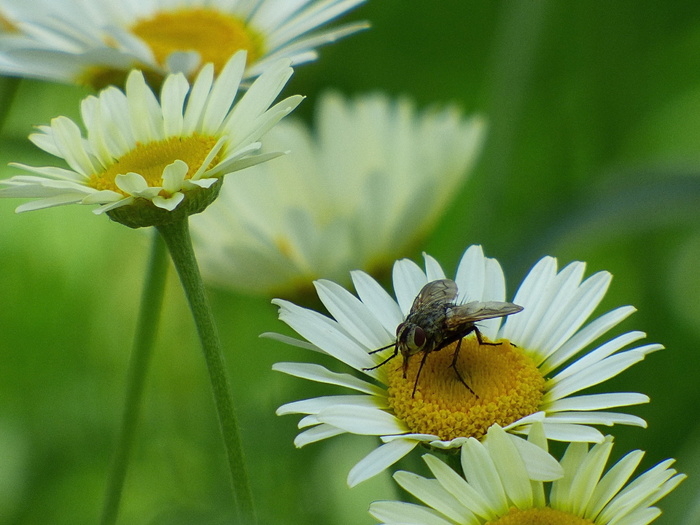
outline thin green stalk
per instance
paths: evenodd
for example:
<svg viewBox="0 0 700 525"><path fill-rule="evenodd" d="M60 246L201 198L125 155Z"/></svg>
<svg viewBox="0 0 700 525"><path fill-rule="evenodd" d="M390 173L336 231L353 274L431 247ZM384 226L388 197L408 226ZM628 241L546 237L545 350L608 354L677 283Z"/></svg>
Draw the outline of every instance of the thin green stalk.
<svg viewBox="0 0 700 525"><path fill-rule="evenodd" d="M101 521L101 525L112 525L116 523L124 482L141 410L143 394L159 320L164 293L168 262L165 244L159 235L153 235L150 259L142 293L138 323L133 344L127 375L127 383L121 429L111 467L108 476Z"/></svg>
<svg viewBox="0 0 700 525"><path fill-rule="evenodd" d="M231 474L234 494L240 518L247 524L256 522L252 494L244 462L239 430L219 336L205 291L192 245L187 217L169 224L157 226L167 245L178 273L192 312L202 345L211 383L217 411L225 445Z"/></svg>

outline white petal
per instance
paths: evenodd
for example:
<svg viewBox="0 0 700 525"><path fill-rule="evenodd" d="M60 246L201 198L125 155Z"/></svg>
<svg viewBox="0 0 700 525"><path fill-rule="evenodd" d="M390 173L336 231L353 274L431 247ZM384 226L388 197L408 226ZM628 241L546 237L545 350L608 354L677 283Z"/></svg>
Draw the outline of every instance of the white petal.
<svg viewBox="0 0 700 525"><path fill-rule="evenodd" d="M272 332L266 332L259 335L260 338L265 338L277 341L293 346L310 350L316 352L325 353L314 345L306 341L298 339L285 335Z"/></svg>
<svg viewBox="0 0 700 525"><path fill-rule="evenodd" d="M507 318L501 330L500 336L514 342L524 347L528 341L525 336L533 325L537 325L547 307L548 291L552 282L555 278L557 265L556 259L549 257L543 257L531 270L525 278L515 295L513 302L526 308L517 315Z"/></svg>
<svg viewBox="0 0 700 525"><path fill-rule="evenodd" d="M149 187L147 182L143 176L137 173L131 172L125 174L118 174L115 178L115 185L121 190L130 195L136 195L148 189Z"/></svg>
<svg viewBox="0 0 700 525"><path fill-rule="evenodd" d="M420 268L414 262L407 259L403 259L395 262L393 269L393 279L394 291L401 310L404 314L404 316L408 314L415 299L422 288L428 282L426 276Z"/></svg>
<svg viewBox="0 0 700 525"><path fill-rule="evenodd" d="M318 413L317 416L319 421L335 426L351 433L366 435L386 435L401 434L408 431L405 423L392 414L380 409L356 406L333 406Z"/></svg>
<svg viewBox="0 0 700 525"><path fill-rule="evenodd" d="M338 406L347 406L381 410L387 408L381 399L369 396L357 395L333 395L302 400L288 403L281 406L276 410L276 415L301 414L309 414L318 415L321 411ZM323 422L328 423L328 421Z"/></svg>
<svg viewBox="0 0 700 525"><path fill-rule="evenodd" d="M453 522L449 521L438 516L436 512L423 506L397 501L377 501L370 505L369 511L371 515L385 525L454 525Z"/></svg>
<svg viewBox="0 0 700 525"><path fill-rule="evenodd" d="M280 307L279 318L286 323L304 338L328 354L358 370L374 366L374 362L365 349L341 329L336 322L314 311L300 307L289 302L280 299L276 299L272 302Z"/></svg>
<svg viewBox="0 0 700 525"><path fill-rule="evenodd" d="M491 520L508 511L509 504L504 487L492 458L484 445L474 438L469 438L468 442L461 449L461 463L466 480L488 501L490 514L485 517Z"/></svg>
<svg viewBox="0 0 700 525"><path fill-rule="evenodd" d="M233 57L229 59L221 73L214 83L208 98L202 117L201 128L204 133L216 134L219 130L232 105L238 90L245 67L247 53L243 50L233 55Z"/></svg>
<svg viewBox="0 0 700 525"><path fill-rule="evenodd" d="M15 210L18 213L53 207L68 204L76 203L81 201L83 197L83 194L69 193L58 195L43 199L31 201L18 206Z"/></svg>
<svg viewBox="0 0 700 525"><path fill-rule="evenodd" d="M622 488L630 478L642 459L644 455L643 451L636 450L629 453L620 460L606 472L598 484L591 497L585 512L585 516L597 516L603 508Z"/></svg>
<svg viewBox="0 0 700 525"><path fill-rule="evenodd" d="M444 490L437 480L432 479L428 479L413 473L404 471L399 471L394 474L394 478L399 485L427 505L433 508L445 516L457 523L464 523L472 520L475 516L449 493Z"/></svg>
<svg viewBox="0 0 700 525"><path fill-rule="evenodd" d="M487 435L483 442L490 454L509 500L519 509L532 508L533 500L533 495L525 463L526 459L533 459L522 453L516 444L517 440L522 443L524 448L535 449L537 454L548 456L548 454L538 447L520 438L507 434L499 425L493 425L488 431Z"/></svg>
<svg viewBox="0 0 700 525"><path fill-rule="evenodd" d="M623 334L602 345L593 351L589 352L563 370L557 373L555 377L557 382L575 374L590 366L615 353L626 346L646 336L644 332L635 331Z"/></svg>
<svg viewBox="0 0 700 525"><path fill-rule="evenodd" d="M470 485L459 474L449 467L443 462L431 455L427 454L422 457L433 474L442 486L442 487L476 515L484 517L489 516L489 503L483 498L481 494Z"/></svg>
<svg viewBox="0 0 700 525"><path fill-rule="evenodd" d="M362 344L371 349L378 348L391 342L393 337L370 312L368 308L356 297L339 285L331 281L325 280L318 280L313 283L320 299L330 314L337 320L344 330L351 334Z"/></svg>
<svg viewBox="0 0 700 525"><path fill-rule="evenodd" d="M352 271L351 276L355 289L359 297L369 310L388 332L392 337L395 333L396 327L403 321L404 317L396 301L384 290L379 283L366 273L361 271Z"/></svg>
<svg viewBox="0 0 700 525"><path fill-rule="evenodd" d="M539 367L543 375L549 375L549 373L567 361L581 350L636 311L635 307L629 306L624 306L616 309L601 316L580 330L554 353L548 357L546 361Z"/></svg>
<svg viewBox="0 0 700 525"><path fill-rule="evenodd" d="M345 433L343 430L329 425L321 424L298 434L294 440L294 444L298 449L308 444L320 441L332 437Z"/></svg>
<svg viewBox="0 0 700 525"><path fill-rule="evenodd" d="M644 420L636 416L620 413L595 411L591 412L563 412L548 416L547 421L553 423L571 423L591 425L601 425L612 426L615 424L623 424L645 428L647 425Z"/></svg>
<svg viewBox="0 0 700 525"><path fill-rule="evenodd" d="M554 423L550 424L548 418L543 422L545 433L550 440L568 442L602 442L604 438L603 434L596 429L592 427L584 425L560 423Z"/></svg>
<svg viewBox="0 0 700 525"><path fill-rule="evenodd" d="M551 386L545 396L546 402L551 402L603 382L612 377L617 375L631 366L644 359L645 355L650 351L654 351L663 348L661 345L647 345L646 347L642 347L609 357L595 364L580 372L561 381L557 381L556 377L549 381Z"/></svg>
<svg viewBox="0 0 700 525"><path fill-rule="evenodd" d="M157 196L153 197L152 201L154 205L165 210L170 211L174 210L184 199L184 194L180 192L176 192L169 197Z"/></svg>
<svg viewBox="0 0 700 525"><path fill-rule="evenodd" d="M483 293L485 284L486 266L486 258L480 245L473 245L466 250L459 263L456 274L455 281L458 287L458 295L457 302L461 304L474 301L484 301Z"/></svg>
<svg viewBox="0 0 700 525"><path fill-rule="evenodd" d="M184 75L180 74L167 76L164 83L161 96L161 104L164 121L164 136L177 136L181 134L183 130L183 112L185 100L189 89L189 85Z"/></svg>
<svg viewBox="0 0 700 525"><path fill-rule="evenodd" d="M551 403L543 404L541 408L550 414L560 412L574 410L582 411L591 410L596 410L647 403L650 401L649 397L643 394L637 393L625 393L592 394L565 398L557 400Z"/></svg>
<svg viewBox="0 0 700 525"><path fill-rule="evenodd" d="M429 282L446 278L444 271L436 259L424 252L423 255L425 263L425 269L428 283Z"/></svg>
<svg viewBox="0 0 700 525"><path fill-rule="evenodd" d="M282 372L297 377L313 381L345 387L361 392L382 398L386 398L386 391L375 385L349 374L332 372L319 364L290 362L279 362L272 366L273 370Z"/></svg>
<svg viewBox="0 0 700 525"><path fill-rule="evenodd" d="M348 475L347 482L350 488L378 474L386 469L413 450L419 441L406 440L394 440L379 447L371 452L366 456L352 468Z"/></svg>
<svg viewBox="0 0 700 525"><path fill-rule="evenodd" d="M182 185L189 168L187 164L183 161L178 159L164 168L162 176L162 188L169 193L173 193L182 189Z"/></svg>
<svg viewBox="0 0 700 525"><path fill-rule="evenodd" d="M544 449L534 443L513 435L508 434L510 441L517 449L524 463L528 478L535 481L551 481L560 478L563 474L562 468L557 460Z"/></svg>

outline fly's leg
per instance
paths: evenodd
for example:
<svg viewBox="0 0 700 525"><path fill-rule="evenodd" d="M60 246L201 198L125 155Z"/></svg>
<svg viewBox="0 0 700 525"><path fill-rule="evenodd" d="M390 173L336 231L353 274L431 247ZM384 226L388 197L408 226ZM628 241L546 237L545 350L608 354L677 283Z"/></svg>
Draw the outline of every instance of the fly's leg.
<svg viewBox="0 0 700 525"><path fill-rule="evenodd" d="M398 347L394 344L383 347L368 353L371 354L370 355L382 350L386 349L394 345L394 352L387 358L377 365L370 367L361 369L364 371L369 371L377 369L385 364L394 358L398 355Z"/></svg>
<svg viewBox="0 0 700 525"><path fill-rule="evenodd" d="M412 394L412 399L415 395L419 378L420 375L424 365L430 352L425 351L418 370L416 377Z"/></svg>
<svg viewBox="0 0 700 525"><path fill-rule="evenodd" d="M457 346L453 355L452 362L450 366L454 371L461 383L478 399L479 397L473 390L466 382L463 378L458 369L456 365L461 347L462 339L458 339ZM478 331L476 331L478 339L480 337Z"/></svg>
<svg viewBox="0 0 700 525"><path fill-rule="evenodd" d="M475 325L473 329L480 346L481 345L498 346L502 344L502 342L490 342L483 340L481 333Z"/></svg>

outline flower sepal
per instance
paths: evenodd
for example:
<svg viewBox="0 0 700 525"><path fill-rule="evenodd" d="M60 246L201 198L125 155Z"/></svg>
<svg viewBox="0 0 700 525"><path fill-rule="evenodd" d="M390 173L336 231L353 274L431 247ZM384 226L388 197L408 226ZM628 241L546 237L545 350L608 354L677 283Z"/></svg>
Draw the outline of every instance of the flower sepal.
<svg viewBox="0 0 700 525"><path fill-rule="evenodd" d="M224 178L219 178L215 183L208 187L197 186L183 193L184 197L174 209L170 210L155 205L152 200L136 197L130 204L117 207L106 212L110 219L134 229L152 226L161 226L181 221L191 215L201 213L218 197Z"/></svg>

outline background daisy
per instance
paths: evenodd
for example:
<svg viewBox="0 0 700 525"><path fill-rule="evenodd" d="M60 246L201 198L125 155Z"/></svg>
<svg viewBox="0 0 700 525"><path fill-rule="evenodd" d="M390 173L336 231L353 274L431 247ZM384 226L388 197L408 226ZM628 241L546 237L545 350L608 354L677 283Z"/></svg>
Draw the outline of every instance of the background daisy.
<svg viewBox="0 0 700 525"><path fill-rule="evenodd" d="M591 350L590 345L633 312L634 307L621 307L604 314L583 326L604 296L611 278L608 272L599 272L583 281L585 265L576 261L558 272L556 259L547 256L534 265L512 300L524 310L507 318L504 324L500 317L477 323L483 337L499 345L479 345L474 336L463 339L457 365L476 395L469 391L450 367L457 344L429 355L416 385L420 359L411 359L405 379L400 356L373 370L393 349L374 355L370 352L393 343L397 326L405 319L423 285L446 276L436 259L425 255L425 272L409 260L398 261L393 268L394 300L369 275L358 271L351 273L358 297L331 281L321 280L314 283L320 299L332 318L276 298L280 317L309 343L281 337L283 341L324 352L375 381L370 381L308 363L277 363L273 369L321 383L328 383L352 389L356 394L313 398L286 404L278 409L277 414L305 414L299 425L304 431L294 439L298 447L344 433L380 436L384 444L362 459L349 473L348 484L356 484L382 471L422 442L443 450L461 446L469 437L483 438L494 423L513 433L527 434L533 422L541 422L547 438L562 441L601 442L604 436L593 426L618 424L647 426L642 418L608 409L648 402L647 396L633 392L573 395L609 379L663 346L654 343L624 350L646 335L640 331L622 334ZM506 301L504 276L498 261L485 257L480 246L472 246L464 253L454 278L459 290L455 303Z"/></svg>
<svg viewBox="0 0 700 525"><path fill-rule="evenodd" d="M225 174L267 160L276 154L258 155L260 137L277 122L295 108L302 99L297 95L269 107L293 72L286 61L279 62L257 81L238 103L234 105L245 62L245 52L240 52L233 57L215 81L211 64L204 68L191 87L181 74L172 75L165 81L159 102L138 70L129 75L125 93L114 87L106 88L98 97L90 96L81 105L83 122L87 131L85 139L76 123L65 117L58 117L29 137L37 146L68 163L69 169L50 166L36 167L20 164L15 165L33 175L19 175L0 182L6 187L0 191L0 197L25 197L38 199L17 207L18 212L74 203L103 205L94 211L100 213L146 200L162 210L171 211L178 207L188 193L209 188Z"/></svg>
<svg viewBox="0 0 700 525"><path fill-rule="evenodd" d="M418 112L413 103L406 99L393 100L378 94L348 99L338 94L325 94L319 103L313 132L298 120L281 123L266 136L266 147L271 151L290 151L287 155L268 166L260 165L229 179L216 206L192 221L196 249L206 279L220 286L257 292L287 294L309 286L313 279L323 277L345 282L350 270L360 268L373 272L385 273L393 260L421 242L433 228L472 169L484 137L484 122L480 117L463 118L455 106Z"/></svg>
<svg viewBox="0 0 700 525"><path fill-rule="evenodd" d="M570 444L561 461L565 476L553 482L546 492L543 483L530 480L516 448L499 427L494 427L489 433L488 447L472 438L462 447L461 464L465 478L434 457L426 454L423 458L436 479L429 479L401 470L393 475L399 485L428 506L392 501L374 502L369 512L385 525L474 525L495 524L522 525L534 523L596 525L647 525L661 515L661 510L653 505L677 487L687 477L670 468L674 461L669 458L628 482L645 454L638 449L627 454L603 474L613 446L613 440L610 436L590 449L583 443Z"/></svg>
<svg viewBox="0 0 700 525"><path fill-rule="evenodd" d="M365 23L353 23L333 28L321 27L360 4L365 0L305 0L299 1L277 0L221 0L214 2L203 0L144 0L137 2L116 2L88 0L69 0L53 4L50 8L18 13L14 18L14 26L19 30L14 38L6 40L0 54L0 72L9 75L37 78L89 85L98 88L111 84L120 85L131 68L143 69L153 84L169 72L181 72L191 78L205 63L212 62L218 74L229 58L241 49L248 52L245 79L257 77L279 58L287 58L297 65L317 58L316 48L366 27Z"/></svg>

